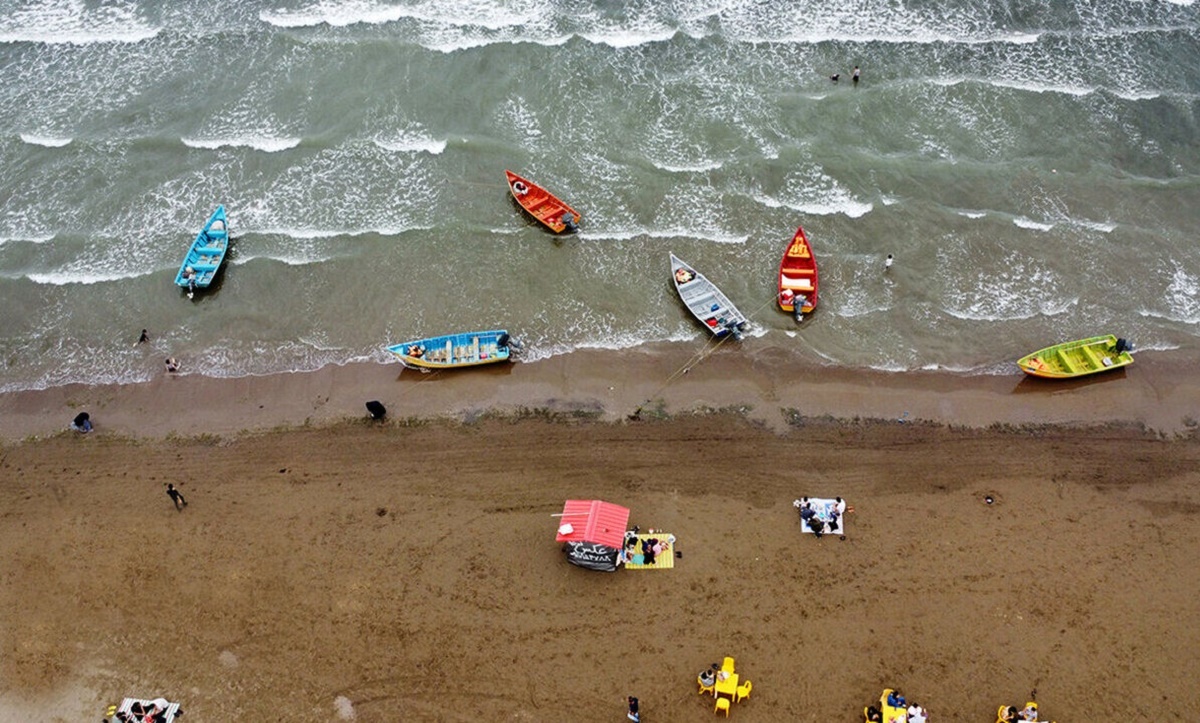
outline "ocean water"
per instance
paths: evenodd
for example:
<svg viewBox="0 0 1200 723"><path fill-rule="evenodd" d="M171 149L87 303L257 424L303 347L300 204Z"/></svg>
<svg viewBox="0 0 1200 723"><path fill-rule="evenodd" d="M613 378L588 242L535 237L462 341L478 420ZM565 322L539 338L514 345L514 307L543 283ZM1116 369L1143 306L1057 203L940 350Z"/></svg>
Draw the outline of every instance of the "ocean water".
<svg viewBox="0 0 1200 723"><path fill-rule="evenodd" d="M1200 333L1200 9L1194 0L866 0L852 4L801 0L643 0L528 3L515 0L173 0L0 0L0 390L148 379L161 372L163 356L179 357L186 372L235 377L387 357L381 347L416 337L479 328L508 327L536 360L582 347L626 348L667 339L703 346L705 333L680 304L668 279L671 250L714 280L756 325L745 345L783 345L820 364L895 370L942 368L972 373L1011 372L1017 355L1060 340L1113 331L1150 350L1193 347ZM234 244L218 287L190 302L172 282L188 243L218 203L227 205ZM805 227L821 267L821 306L801 327L773 305L778 260L797 226ZM507 197L505 167L539 181L584 213L580 235L558 239L531 225ZM141 328L150 329L152 348L134 346Z"/></svg>

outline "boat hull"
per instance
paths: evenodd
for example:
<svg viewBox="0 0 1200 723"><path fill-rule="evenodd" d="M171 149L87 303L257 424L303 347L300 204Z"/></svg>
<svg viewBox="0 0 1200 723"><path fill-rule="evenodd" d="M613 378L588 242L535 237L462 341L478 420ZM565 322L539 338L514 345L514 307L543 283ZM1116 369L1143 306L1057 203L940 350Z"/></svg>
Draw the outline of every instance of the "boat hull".
<svg viewBox="0 0 1200 723"><path fill-rule="evenodd" d="M224 206L220 205L213 213L190 246L175 279L175 285L190 289L203 289L211 286L226 256L229 240L227 220Z"/></svg>
<svg viewBox="0 0 1200 723"><path fill-rule="evenodd" d="M777 301L781 310L796 315L797 309L796 301L800 300L799 311L800 315L810 313L816 308L818 300L818 274L816 262L810 245L802 228L799 228L784 253L780 264Z"/></svg>
<svg viewBox="0 0 1200 723"><path fill-rule="evenodd" d="M672 280L681 299L695 318L712 334L717 337L723 337L731 333L738 337L748 324L747 319L717 287L703 275L671 253L670 258Z"/></svg>
<svg viewBox="0 0 1200 723"><path fill-rule="evenodd" d="M490 330L438 336L415 340L386 347L387 351L399 358L407 366L426 369L444 369L463 368L497 363L511 360L513 342L506 330Z"/></svg>
<svg viewBox="0 0 1200 723"><path fill-rule="evenodd" d="M544 188L506 169L506 176L509 190L516 202L531 216L546 227L556 233L572 232L577 230L582 215Z"/></svg>
<svg viewBox="0 0 1200 723"><path fill-rule="evenodd" d="M1022 371L1031 376L1050 379L1065 379L1076 378L1123 368L1133 363L1133 358L1128 349L1118 347L1118 342L1124 342L1112 334L1067 342L1044 348L1023 357L1017 362Z"/></svg>

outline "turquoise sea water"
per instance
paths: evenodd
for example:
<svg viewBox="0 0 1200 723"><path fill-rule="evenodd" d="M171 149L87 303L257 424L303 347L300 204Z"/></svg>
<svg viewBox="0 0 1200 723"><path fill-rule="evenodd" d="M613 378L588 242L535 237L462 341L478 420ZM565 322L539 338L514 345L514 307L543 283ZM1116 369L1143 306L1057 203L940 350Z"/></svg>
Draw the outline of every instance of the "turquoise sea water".
<svg viewBox="0 0 1200 723"><path fill-rule="evenodd" d="M588 2L305 0L266 2L0 1L0 390L151 378L171 354L190 372L229 377L385 357L382 346L425 335L505 326L522 339L531 360L584 347L623 348L661 339L703 343L704 333L674 296L667 260L671 250L713 279L757 326L745 344L789 346L818 363L897 370L939 367L978 373L1011 372L1013 358L1053 342L1110 331L1130 338L1143 350L1193 347L1200 331L1200 9L1193 0L862 2L699 0ZM171 283L190 240L219 202L227 206L235 244L219 287L191 302ZM821 264L821 307L801 328L772 305L778 259L797 226L804 226ZM506 195L505 167L541 182L584 213L581 234L559 241L527 223ZM154 348L133 346L142 327L150 330ZM863 69L858 88L848 80L855 64ZM885 276L884 255L898 259Z"/></svg>

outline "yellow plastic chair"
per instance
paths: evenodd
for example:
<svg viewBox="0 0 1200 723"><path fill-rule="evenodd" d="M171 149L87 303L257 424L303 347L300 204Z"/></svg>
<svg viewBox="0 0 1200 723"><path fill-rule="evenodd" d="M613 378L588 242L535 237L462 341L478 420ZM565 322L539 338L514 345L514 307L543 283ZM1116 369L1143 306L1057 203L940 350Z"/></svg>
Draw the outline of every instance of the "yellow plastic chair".
<svg viewBox="0 0 1200 723"><path fill-rule="evenodd" d="M730 703L729 699L718 697L715 704L714 713L724 711L726 717L728 718L730 710Z"/></svg>
<svg viewBox="0 0 1200 723"><path fill-rule="evenodd" d="M749 697L752 689L752 685L751 681L747 680L744 685L738 686L736 690L736 702L740 702L745 698Z"/></svg>
<svg viewBox="0 0 1200 723"><path fill-rule="evenodd" d="M733 673L735 668L735 663L734 658L730 657L725 657L723 661L722 668L723 671L729 673Z"/></svg>
<svg viewBox="0 0 1200 723"><path fill-rule="evenodd" d="M715 679L714 684L710 685L706 685L698 676L697 681L699 688L698 694L703 694L707 692L712 693L715 697Z"/></svg>

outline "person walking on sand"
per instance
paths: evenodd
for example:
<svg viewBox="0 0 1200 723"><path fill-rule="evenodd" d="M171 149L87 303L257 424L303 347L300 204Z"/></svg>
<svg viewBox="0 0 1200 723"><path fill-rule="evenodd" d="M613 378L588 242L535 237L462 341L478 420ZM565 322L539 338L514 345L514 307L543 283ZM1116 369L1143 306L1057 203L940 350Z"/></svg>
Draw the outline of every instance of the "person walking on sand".
<svg viewBox="0 0 1200 723"><path fill-rule="evenodd" d="M860 69L857 65L853 67L852 76L852 81L855 88L858 84L860 79Z"/></svg>
<svg viewBox="0 0 1200 723"><path fill-rule="evenodd" d="M176 507L177 511L182 511L183 507L187 507L187 502L181 493L173 486L175 485L169 483L167 486L167 493Z"/></svg>

